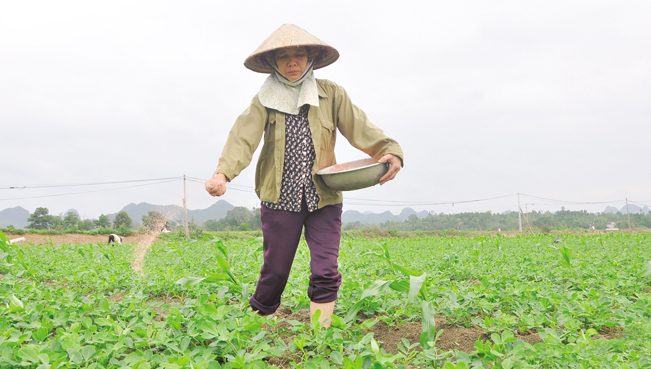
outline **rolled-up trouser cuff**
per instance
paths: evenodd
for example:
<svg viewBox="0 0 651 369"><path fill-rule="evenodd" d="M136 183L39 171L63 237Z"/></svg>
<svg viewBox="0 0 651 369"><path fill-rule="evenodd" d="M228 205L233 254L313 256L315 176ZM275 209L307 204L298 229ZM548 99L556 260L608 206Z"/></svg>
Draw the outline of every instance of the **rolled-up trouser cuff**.
<svg viewBox="0 0 651 369"><path fill-rule="evenodd" d="M258 311L260 314L264 315L268 315L272 314L279 308L280 304L280 302L277 304L273 306L268 306L264 305L259 302L252 296L249 300L250 304L250 305L254 311Z"/></svg>
<svg viewBox="0 0 651 369"><path fill-rule="evenodd" d="M317 303L328 303L337 300L338 296L337 290L326 294L322 293L318 294L318 296L315 296L311 287L309 287L308 290L308 295L310 299L310 301Z"/></svg>
<svg viewBox="0 0 651 369"><path fill-rule="evenodd" d="M319 303L328 303L334 301L338 298L338 291L341 284L341 275L338 271L337 274L334 278L325 280L312 276L309 283L308 292L308 296L312 302Z"/></svg>

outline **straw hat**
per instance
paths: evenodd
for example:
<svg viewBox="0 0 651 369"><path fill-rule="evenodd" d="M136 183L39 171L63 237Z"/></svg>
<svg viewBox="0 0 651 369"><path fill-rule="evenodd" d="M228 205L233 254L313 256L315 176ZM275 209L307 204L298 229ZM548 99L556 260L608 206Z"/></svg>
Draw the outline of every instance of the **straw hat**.
<svg viewBox="0 0 651 369"><path fill-rule="evenodd" d="M270 73L273 71L264 58L264 54L271 51L287 47L307 46L313 49L317 49L319 53L314 63L313 69L318 69L329 65L333 63L338 59L339 55L338 51L301 28L292 24L284 24L267 38L244 62L245 67L256 72L265 73Z"/></svg>

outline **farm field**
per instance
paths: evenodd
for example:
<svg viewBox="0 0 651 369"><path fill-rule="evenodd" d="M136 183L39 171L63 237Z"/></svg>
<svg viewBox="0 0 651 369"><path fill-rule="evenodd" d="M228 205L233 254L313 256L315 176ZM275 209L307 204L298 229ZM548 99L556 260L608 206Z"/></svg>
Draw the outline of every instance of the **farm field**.
<svg viewBox="0 0 651 369"><path fill-rule="evenodd" d="M102 243L106 244L108 239L108 235L102 234L95 235L83 234L56 234L48 235L25 233L25 234L7 235L10 239L19 238L25 238L27 243L35 245L50 245L73 244L91 244ZM146 235L136 234L128 237L122 236L124 241L128 243L133 243L146 242L151 238ZM158 237L153 240L158 241Z"/></svg>
<svg viewBox="0 0 651 369"><path fill-rule="evenodd" d="M651 368L651 234L564 235L558 244L549 235L406 238L385 239L343 238L339 266L344 279L331 328L324 329L312 323L308 313L309 251L302 240L279 311L271 317L260 317L248 309L248 298L254 290L262 260L260 239L222 241L210 238L192 241L139 239L139 243L111 244L10 244L0 232L0 368L261 368L271 366L282 368L482 368Z"/></svg>

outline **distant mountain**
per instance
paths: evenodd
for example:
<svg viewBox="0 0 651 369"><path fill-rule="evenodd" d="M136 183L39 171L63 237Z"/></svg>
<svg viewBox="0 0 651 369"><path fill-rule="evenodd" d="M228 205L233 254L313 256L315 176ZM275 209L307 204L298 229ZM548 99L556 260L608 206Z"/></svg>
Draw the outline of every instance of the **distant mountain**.
<svg viewBox="0 0 651 369"><path fill-rule="evenodd" d="M70 209L63 213L64 218L68 213L77 213L75 214L79 215L79 212L75 209Z"/></svg>
<svg viewBox="0 0 651 369"><path fill-rule="evenodd" d="M382 213L374 213L367 211L363 213L353 210L348 210L342 214L342 223L359 222L363 224L366 223L382 223L388 221L403 222L409 218L413 214L420 218L428 217L429 213L428 211L417 212L410 208L404 208L399 215L395 215L389 211L386 211Z"/></svg>
<svg viewBox="0 0 651 369"><path fill-rule="evenodd" d="M628 208L628 212L632 214L639 213L648 214L651 209L647 206L641 207L635 204L630 204L629 202ZM621 209L618 209L612 206L607 206L603 212L604 213L611 213L615 214L619 212L623 214L627 214L627 208L625 204Z"/></svg>
<svg viewBox="0 0 651 369"><path fill-rule="evenodd" d="M411 215L415 215L419 218L423 218L428 216L429 215L429 211L425 211L417 212L411 208L404 208L398 216L397 216L399 221L404 221L408 219Z"/></svg>
<svg viewBox="0 0 651 369"><path fill-rule="evenodd" d="M611 206L607 206L603 212L604 213L608 213L617 214L615 213L620 212L620 210L616 208ZM624 211L625 213L625 208Z"/></svg>
<svg viewBox="0 0 651 369"><path fill-rule="evenodd" d="M142 216L148 214L149 211L155 211L160 213L168 219L174 221L184 219L183 207L176 205L155 205L143 202L138 204L131 203L119 211L125 211L134 222L142 223ZM224 218L229 210L234 209L233 205L224 200L220 200L206 209L188 210L188 220L194 219L196 224L201 225L211 219L218 220ZM116 214L108 214L109 218L113 220Z"/></svg>
<svg viewBox="0 0 651 369"><path fill-rule="evenodd" d="M221 219L225 217L228 211L234 208L234 206L226 201L220 200L206 209L188 210L188 219L194 219L196 224L202 224L209 220L217 220Z"/></svg>
<svg viewBox="0 0 651 369"><path fill-rule="evenodd" d="M649 210L648 206L641 207L637 205L628 203L630 204L628 206L628 210L631 214L635 213L639 213L648 214ZM627 210L625 204L620 211L623 214L625 214Z"/></svg>
<svg viewBox="0 0 651 369"><path fill-rule="evenodd" d="M389 220L395 220L395 215L388 211L379 214L373 213L368 213L362 214L361 212L353 210L347 210L342 215L342 223L356 222L365 223L382 223Z"/></svg>
<svg viewBox="0 0 651 369"><path fill-rule="evenodd" d="M156 205L143 202L138 204L130 203L120 210L120 212L125 211L134 222L142 223L142 216L148 214L149 211L155 211L160 213L169 220L183 219L183 207L176 205ZM109 214L109 218L113 220L116 214Z"/></svg>
<svg viewBox="0 0 651 369"><path fill-rule="evenodd" d="M29 211L19 206L5 209L0 212L0 227L4 228L11 225L18 229L22 229L26 228L29 223L27 219L31 216Z"/></svg>

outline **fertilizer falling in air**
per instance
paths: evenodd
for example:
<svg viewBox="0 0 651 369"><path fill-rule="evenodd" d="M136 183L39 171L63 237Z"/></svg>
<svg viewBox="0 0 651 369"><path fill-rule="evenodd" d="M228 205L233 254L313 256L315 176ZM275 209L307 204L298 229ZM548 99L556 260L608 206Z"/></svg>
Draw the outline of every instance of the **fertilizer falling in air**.
<svg viewBox="0 0 651 369"><path fill-rule="evenodd" d="M142 275L144 273L143 270L144 259L149 249L153 243L159 235L163 230L167 221L167 217L165 217L165 220L157 222L154 226L154 229L145 234L138 235L138 242L134 246L132 257L132 269L137 273Z"/></svg>

